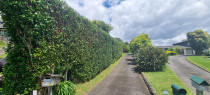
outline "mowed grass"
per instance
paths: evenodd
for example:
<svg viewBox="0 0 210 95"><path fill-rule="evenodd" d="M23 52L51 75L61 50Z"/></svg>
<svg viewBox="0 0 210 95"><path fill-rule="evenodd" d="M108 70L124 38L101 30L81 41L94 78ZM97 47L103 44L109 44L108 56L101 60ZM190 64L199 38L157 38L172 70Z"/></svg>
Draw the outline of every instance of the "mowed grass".
<svg viewBox="0 0 210 95"><path fill-rule="evenodd" d="M147 80L148 78L148 80L154 89L156 91L157 95L165 95L161 93L164 91L170 92L169 93L169 95L173 95L172 92L171 84L172 86L172 84L176 84L180 86L185 89L186 89L187 93L187 95L194 95L194 94L190 89L186 87L184 83L175 75L176 74L172 72L168 66L165 66L167 67L163 70L165 71L153 72L143 72L146 78Z"/></svg>
<svg viewBox="0 0 210 95"><path fill-rule="evenodd" d="M99 74L93 79L89 81L88 82L75 84L76 86L76 95L84 95L85 94L90 90L97 84L103 80L114 68L120 61L125 55L125 53L123 53L122 57L116 61L116 62L112 64L107 68Z"/></svg>
<svg viewBox="0 0 210 95"><path fill-rule="evenodd" d="M5 42L1 40L0 41L0 47L6 47L7 46L6 42Z"/></svg>
<svg viewBox="0 0 210 95"><path fill-rule="evenodd" d="M0 59L1 59L7 56L7 54L2 54L1 56L0 54Z"/></svg>
<svg viewBox="0 0 210 95"><path fill-rule="evenodd" d="M189 61L209 71L210 71L210 56L188 56L187 59Z"/></svg>

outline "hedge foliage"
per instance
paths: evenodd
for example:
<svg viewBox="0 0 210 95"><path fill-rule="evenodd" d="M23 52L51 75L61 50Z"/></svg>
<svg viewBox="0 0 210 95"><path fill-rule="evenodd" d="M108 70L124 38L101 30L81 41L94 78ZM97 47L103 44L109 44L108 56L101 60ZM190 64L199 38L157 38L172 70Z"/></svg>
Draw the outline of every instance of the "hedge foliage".
<svg viewBox="0 0 210 95"><path fill-rule="evenodd" d="M89 20L79 14L71 8L64 2L61 0L0 0L0 9L4 23L4 27L6 27L10 41L8 45L7 52L8 53L7 60L7 64L4 68L3 75L4 73L4 86L3 91L4 95L25 94L29 94L34 89L41 89L40 86L36 82L37 76L41 76L43 74L63 74L68 71L69 80L72 80L77 82L89 80L94 77L100 72L109 66L113 61L117 60L121 56L123 47L121 46L124 44L111 37L108 33L110 31L104 31L97 23L93 23Z"/></svg>
<svg viewBox="0 0 210 95"><path fill-rule="evenodd" d="M138 50L136 55L135 59L138 65L139 65L140 71L159 71L163 70L164 66L165 68L165 63L167 63L168 59L168 57L165 52L166 51L161 50L163 49L156 48L152 46L146 46L148 47L143 47Z"/></svg>

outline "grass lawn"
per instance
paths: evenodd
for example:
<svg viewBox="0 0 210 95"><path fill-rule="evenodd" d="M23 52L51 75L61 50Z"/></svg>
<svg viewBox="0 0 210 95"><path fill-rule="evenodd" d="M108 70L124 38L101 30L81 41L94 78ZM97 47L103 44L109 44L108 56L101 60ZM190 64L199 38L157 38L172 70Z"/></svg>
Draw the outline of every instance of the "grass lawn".
<svg viewBox="0 0 210 95"><path fill-rule="evenodd" d="M0 59L1 59L7 56L7 54L2 54L1 56L0 54Z"/></svg>
<svg viewBox="0 0 210 95"><path fill-rule="evenodd" d="M8 45L6 43L1 40L0 41L0 47L6 47Z"/></svg>
<svg viewBox="0 0 210 95"><path fill-rule="evenodd" d="M97 84L103 80L114 68L119 62L123 57L125 54L123 53L122 57L113 64L112 64L107 68L99 74L93 79L89 81L88 82L75 84L76 86L76 95L84 95L85 94L90 90Z"/></svg>
<svg viewBox="0 0 210 95"><path fill-rule="evenodd" d="M176 84L184 88L185 90L186 88L187 93L187 95L194 95L192 91L188 88L187 89L184 83L175 75L176 74L172 72L168 66L167 65L164 71L154 72L143 72L145 76L148 80L156 92L157 95L165 95L161 93L164 91L170 92L169 93L169 95L174 95L172 94L172 90L171 86L172 84Z"/></svg>
<svg viewBox="0 0 210 95"><path fill-rule="evenodd" d="M188 56L187 59L189 61L209 71L210 71L210 56Z"/></svg>

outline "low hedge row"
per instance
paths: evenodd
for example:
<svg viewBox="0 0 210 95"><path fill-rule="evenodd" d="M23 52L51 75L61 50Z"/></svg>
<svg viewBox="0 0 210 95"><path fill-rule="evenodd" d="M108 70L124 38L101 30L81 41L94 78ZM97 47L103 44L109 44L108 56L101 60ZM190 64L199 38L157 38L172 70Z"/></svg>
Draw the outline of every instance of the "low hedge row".
<svg viewBox="0 0 210 95"><path fill-rule="evenodd" d="M68 80L71 80L75 82L87 81L96 76L100 72L109 66L113 61L117 60L121 56L123 47L123 43L113 38L109 35L107 31L101 28L97 25L86 18L82 16L71 8L62 0L4 0L0 0L0 10L5 24L4 25L7 29L10 40L7 50L8 55L7 58L7 64L4 68L3 74L5 78L4 83L3 93L6 95L23 94L30 94L33 89L42 89L39 84L36 83L37 76L40 76L44 74L57 74L68 75Z"/></svg>

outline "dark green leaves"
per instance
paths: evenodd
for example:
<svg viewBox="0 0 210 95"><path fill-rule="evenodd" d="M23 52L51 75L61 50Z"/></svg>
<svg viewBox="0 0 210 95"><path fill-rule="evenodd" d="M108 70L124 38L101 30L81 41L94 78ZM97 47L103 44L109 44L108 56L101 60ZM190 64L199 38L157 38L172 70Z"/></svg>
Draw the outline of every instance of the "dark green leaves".
<svg viewBox="0 0 210 95"><path fill-rule="evenodd" d="M6 67L5 65L4 72L5 79L4 84L4 95L25 94L30 94L33 89L43 89L37 83L36 78L44 74L63 74L64 76L65 71L68 71L68 79L76 82L87 81L95 77L99 73L110 65L114 61L121 57L123 46L122 48L123 43L118 41L110 36L107 32L113 29L108 25L100 21L100 27L96 25L86 18L82 16L72 9L66 3L61 0L0 0L0 10L2 13L3 20L7 29L9 37L11 37L10 42L8 46L7 53L8 53L7 60L8 63Z"/></svg>
<svg viewBox="0 0 210 95"><path fill-rule="evenodd" d="M138 65L139 65L140 71L159 71L163 70L164 66L165 68L165 63L167 63L168 57L167 55L162 49L156 48L152 46L148 46L146 47L141 47L138 51L136 55L135 59Z"/></svg>

